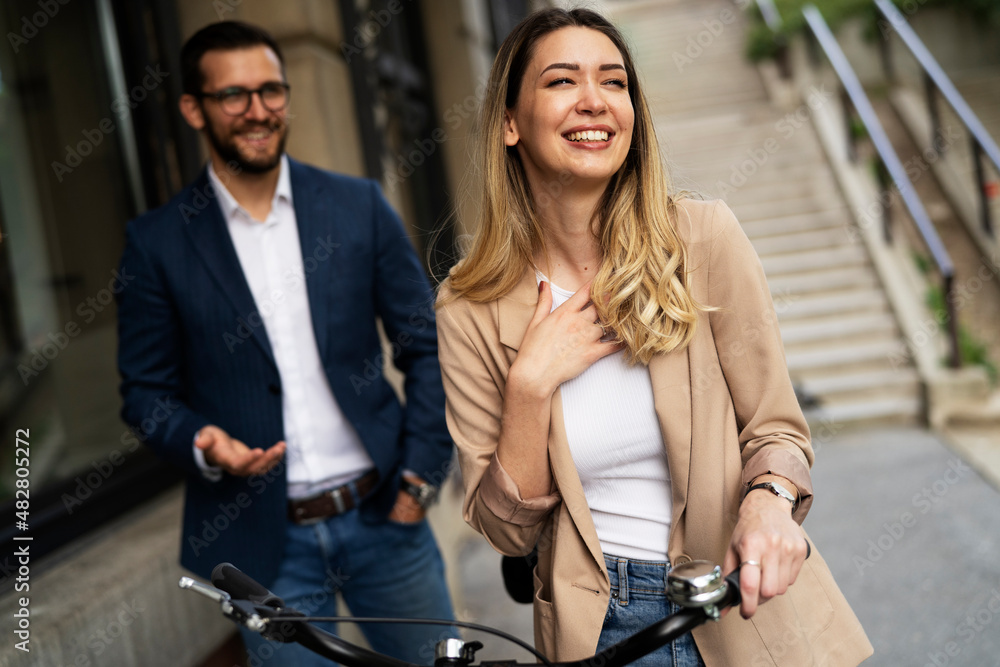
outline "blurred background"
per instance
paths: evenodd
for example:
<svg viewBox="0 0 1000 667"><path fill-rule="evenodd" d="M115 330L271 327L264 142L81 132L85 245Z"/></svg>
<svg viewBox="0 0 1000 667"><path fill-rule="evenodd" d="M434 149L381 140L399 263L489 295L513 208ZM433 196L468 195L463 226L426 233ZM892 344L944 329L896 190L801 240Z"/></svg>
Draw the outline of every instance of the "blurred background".
<svg viewBox="0 0 1000 667"><path fill-rule="evenodd" d="M0 232L0 510L4 549L0 556L0 611L5 619L17 609L15 535L31 535L31 653L0 645L0 665L241 665L234 630L207 601L177 590L181 478L147 451L119 419L114 296L129 280L116 272L128 219L162 204L197 175L207 154L178 113L180 44L206 23L236 18L272 31L284 50L291 93L289 154L324 168L378 180L405 222L430 275L439 280L459 254L476 212L467 142L491 60L504 36L528 11L550 5L593 7L616 20L633 45L675 186L729 202L764 262L782 330L790 372L813 429L817 502L807 525L873 640L877 665L1000 665L1000 405L996 365L1000 359L1000 149L1000 5L990 0L820 0L814 9L797 0L616 0L582 3L518 0L4 0L0 13ZM452 479L431 519L446 556L455 605L463 619L497 625L531 640L531 609L511 603L499 586L499 557L460 520L460 481ZM30 432L30 529L16 527L14 444L18 428ZM493 658L519 655L489 641Z"/></svg>

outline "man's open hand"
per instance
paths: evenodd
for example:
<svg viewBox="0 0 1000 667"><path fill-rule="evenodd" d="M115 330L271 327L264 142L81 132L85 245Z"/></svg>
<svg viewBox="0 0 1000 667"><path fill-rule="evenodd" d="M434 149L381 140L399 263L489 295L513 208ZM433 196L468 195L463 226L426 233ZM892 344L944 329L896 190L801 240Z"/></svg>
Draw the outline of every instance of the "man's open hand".
<svg viewBox="0 0 1000 667"><path fill-rule="evenodd" d="M259 448L250 448L244 443L229 436L222 428L209 424L199 431L195 440L195 445L204 452L206 463L211 466L218 467L233 475L242 476L260 475L274 467L285 453L286 445L284 441L280 441L266 450Z"/></svg>

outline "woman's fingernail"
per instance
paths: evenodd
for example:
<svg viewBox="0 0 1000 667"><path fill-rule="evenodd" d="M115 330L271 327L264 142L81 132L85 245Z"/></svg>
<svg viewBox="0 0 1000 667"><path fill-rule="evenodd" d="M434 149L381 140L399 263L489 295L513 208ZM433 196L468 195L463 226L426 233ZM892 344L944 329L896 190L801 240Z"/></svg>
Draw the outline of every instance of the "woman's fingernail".
<svg viewBox="0 0 1000 667"><path fill-rule="evenodd" d="M538 286L539 292L540 293L542 292L545 284L545 281L540 281Z"/></svg>

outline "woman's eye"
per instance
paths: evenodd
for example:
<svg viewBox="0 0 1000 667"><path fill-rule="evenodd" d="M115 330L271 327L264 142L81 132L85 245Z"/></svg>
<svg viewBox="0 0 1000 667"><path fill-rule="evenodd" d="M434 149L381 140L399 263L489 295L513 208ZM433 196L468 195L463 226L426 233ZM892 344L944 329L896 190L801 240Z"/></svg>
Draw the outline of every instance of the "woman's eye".
<svg viewBox="0 0 1000 667"><path fill-rule="evenodd" d="M558 78L551 81L547 84L547 87L551 87L556 85L565 84L569 84L573 83L571 79L564 77Z"/></svg>
<svg viewBox="0 0 1000 667"><path fill-rule="evenodd" d="M627 82L622 79L613 79L606 82L611 85L616 86L623 89L627 88Z"/></svg>

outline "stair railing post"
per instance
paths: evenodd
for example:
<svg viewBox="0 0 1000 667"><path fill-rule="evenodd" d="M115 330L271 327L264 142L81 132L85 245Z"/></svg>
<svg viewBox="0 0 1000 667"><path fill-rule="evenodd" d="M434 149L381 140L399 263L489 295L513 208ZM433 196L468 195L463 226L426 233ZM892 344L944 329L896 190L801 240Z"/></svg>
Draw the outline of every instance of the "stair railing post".
<svg viewBox="0 0 1000 667"><path fill-rule="evenodd" d="M776 45L776 51L775 58L778 68L780 77L786 80L790 80L792 76L790 61L788 39L784 33L779 32L774 34Z"/></svg>
<svg viewBox="0 0 1000 667"><path fill-rule="evenodd" d="M886 244L892 245L893 241L891 225L892 221L892 192L891 188L892 184L888 171L880 157L875 157L875 166L876 176L879 188L880 202L884 202L882 209L882 217L883 237Z"/></svg>
<svg viewBox="0 0 1000 667"><path fill-rule="evenodd" d="M941 123L936 92L936 86L930 75L925 70L923 77L925 92L925 97L931 122L931 128L930 145L932 150L937 154L942 154L945 148L944 143L940 140L941 136Z"/></svg>
<svg viewBox="0 0 1000 667"><path fill-rule="evenodd" d="M983 151L981 146L977 139L973 136L971 139L971 152L976 178L976 187L978 194L981 221L983 229L989 236L993 236L992 214L990 204L990 199L987 189L985 171L982 158Z"/></svg>
<svg viewBox="0 0 1000 667"><path fill-rule="evenodd" d="M953 276L950 272L942 275L943 289L943 293L946 309L947 325L949 337L949 366L956 369L961 367L961 356L959 342L957 315L953 291Z"/></svg>
<svg viewBox="0 0 1000 667"><path fill-rule="evenodd" d="M816 35L810 30L806 32L806 47L809 62L813 67L814 69L818 70L822 63L820 53L820 49Z"/></svg>
<svg viewBox="0 0 1000 667"><path fill-rule="evenodd" d="M880 56L885 76L888 82L893 85L898 82L897 76L891 52L890 31L891 25L884 19L876 19L876 28L879 33L879 38L878 43Z"/></svg>
<svg viewBox="0 0 1000 667"><path fill-rule="evenodd" d="M851 163L857 163L858 157L857 153L856 140L854 135L853 118L853 107L847 90L842 88L840 96L846 140L847 156Z"/></svg>

